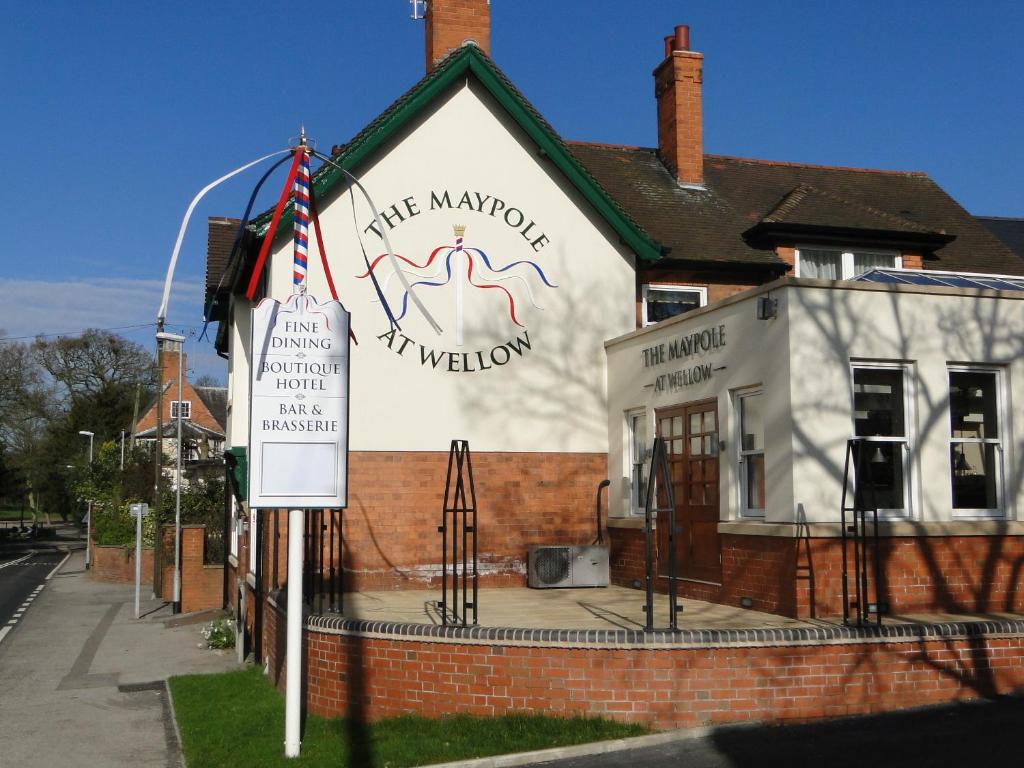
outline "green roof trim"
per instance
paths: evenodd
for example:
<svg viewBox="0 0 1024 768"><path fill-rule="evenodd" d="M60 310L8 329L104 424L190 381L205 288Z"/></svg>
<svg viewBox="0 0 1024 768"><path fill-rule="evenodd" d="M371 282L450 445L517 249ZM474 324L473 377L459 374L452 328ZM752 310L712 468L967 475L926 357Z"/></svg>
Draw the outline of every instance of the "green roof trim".
<svg viewBox="0 0 1024 768"><path fill-rule="evenodd" d="M628 216L577 160L554 130L516 89L491 60L475 44L466 44L454 52L429 74L367 126L332 160L350 172L467 72L471 72L584 197L636 255L645 261L658 261L662 255L662 247ZM312 181L315 193L321 199L344 179L340 170L325 163L314 175ZM259 236L265 235L273 211L269 209L251 222ZM278 232L288 231L292 222L293 210L290 202L282 216Z"/></svg>

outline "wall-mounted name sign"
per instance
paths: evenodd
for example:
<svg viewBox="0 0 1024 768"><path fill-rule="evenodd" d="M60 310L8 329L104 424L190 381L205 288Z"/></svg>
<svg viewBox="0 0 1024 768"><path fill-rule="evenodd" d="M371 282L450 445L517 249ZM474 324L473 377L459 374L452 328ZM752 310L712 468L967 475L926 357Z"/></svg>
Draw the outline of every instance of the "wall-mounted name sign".
<svg viewBox="0 0 1024 768"><path fill-rule="evenodd" d="M337 300L321 303L309 295L295 294L283 303L265 298L252 312L252 348L250 424L249 503L251 508L344 508L347 504L347 468L349 357L349 315Z"/></svg>
<svg viewBox="0 0 1024 768"><path fill-rule="evenodd" d="M723 324L682 335L670 341L641 349L643 365L646 368L662 365L675 360L682 360L724 348L726 344L726 326ZM710 380L716 368L710 363L695 363L689 367L658 375L651 385L655 393L671 393Z"/></svg>
<svg viewBox="0 0 1024 768"><path fill-rule="evenodd" d="M388 232L412 220L434 222L430 241L405 243L401 230L397 236L397 258L417 295L450 318L440 339L420 342L414 329L406 333L404 321L410 309L409 296L393 278L392 266L385 253L376 257L360 279L377 278L393 307L402 330L392 328L376 337L397 355L424 368L444 373L477 373L499 368L524 357L533 350L526 320L533 310L541 310L545 296L559 298L548 290L558 288L538 256L551 241L538 224L519 207L499 197L472 190L454 190L437 188L420 195L407 195L378 213ZM381 237L376 221L367 224L363 232ZM500 223L496 231L491 222Z"/></svg>
<svg viewBox="0 0 1024 768"><path fill-rule="evenodd" d="M666 343L661 343L641 350L644 368L656 366L678 359L684 359L701 353L716 350L726 346L726 326L724 324L682 335Z"/></svg>

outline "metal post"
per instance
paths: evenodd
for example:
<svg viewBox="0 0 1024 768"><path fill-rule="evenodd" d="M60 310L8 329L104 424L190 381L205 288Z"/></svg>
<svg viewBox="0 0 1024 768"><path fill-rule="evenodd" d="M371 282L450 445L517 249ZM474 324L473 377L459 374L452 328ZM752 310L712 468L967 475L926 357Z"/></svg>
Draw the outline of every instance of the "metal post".
<svg viewBox="0 0 1024 768"><path fill-rule="evenodd" d="M180 613L181 609L181 506L182 464L182 406L183 364L183 350L184 338L182 337L178 350L178 375L177 396L178 400L177 421L177 461L176 470L177 474L176 489L175 533L174 601L173 613Z"/></svg>
<svg viewBox="0 0 1024 768"><path fill-rule="evenodd" d="M286 702L285 725L285 756L290 758L300 756L302 641L303 571L304 510L292 509L289 513L288 538L286 645Z"/></svg>
<svg viewBox="0 0 1024 768"><path fill-rule="evenodd" d="M123 472L124 469L125 447L125 437L126 431L122 429L121 434L121 445L120 468Z"/></svg>
<svg viewBox="0 0 1024 768"><path fill-rule="evenodd" d="M161 494L163 443L163 342L162 338L163 322L159 320L156 334L157 350L157 378L156 430L154 444L155 451L154 460L154 486L153 499L155 522L155 529L153 553L153 597L162 599L163 591L162 575L163 563L163 524Z"/></svg>
<svg viewBox="0 0 1024 768"><path fill-rule="evenodd" d="M92 559L91 541L92 505L91 497L87 502L87 543L85 561L85 566L87 569L91 567ZM90 468L93 461L93 454L94 432L82 430L79 435L89 437L89 443L88 461Z"/></svg>
<svg viewBox="0 0 1024 768"><path fill-rule="evenodd" d="M135 561L135 594L134 598L135 618L140 619L141 564L142 554L142 532L143 510L146 505L142 504L132 504L132 511L136 516L136 538Z"/></svg>

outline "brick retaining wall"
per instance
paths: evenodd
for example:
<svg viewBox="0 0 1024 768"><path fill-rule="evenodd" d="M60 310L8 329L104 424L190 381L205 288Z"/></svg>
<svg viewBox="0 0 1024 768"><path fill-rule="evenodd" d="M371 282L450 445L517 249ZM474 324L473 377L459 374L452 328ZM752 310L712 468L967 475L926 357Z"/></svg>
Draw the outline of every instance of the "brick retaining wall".
<svg viewBox="0 0 1024 768"><path fill-rule="evenodd" d="M91 578L99 581L135 584L135 547L128 548L121 546L97 545L93 543L91 549ZM153 577L153 548L143 548L142 553L141 584L146 585L152 585Z"/></svg>
<svg viewBox="0 0 1024 768"><path fill-rule="evenodd" d="M407 713L434 717L457 713L489 715L527 711L604 716L669 728L750 721L779 722L868 713L1024 691L1024 622L946 625L914 630L921 636L872 637L872 630L817 630L802 630L801 640L694 642L674 647L671 641L644 647L525 641L429 638L387 635L384 631L349 631L308 625L304 633L306 660L306 700L310 712L327 716L351 715L369 721ZM272 678L284 686L284 614L271 604L266 612L266 653ZM721 633L723 638L755 635L754 631ZM766 630L762 638L786 632Z"/></svg>

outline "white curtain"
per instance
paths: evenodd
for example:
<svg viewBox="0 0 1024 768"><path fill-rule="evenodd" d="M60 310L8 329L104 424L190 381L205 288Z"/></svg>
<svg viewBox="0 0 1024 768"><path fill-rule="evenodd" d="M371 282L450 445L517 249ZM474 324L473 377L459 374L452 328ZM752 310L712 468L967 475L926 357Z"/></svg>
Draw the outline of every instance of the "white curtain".
<svg viewBox="0 0 1024 768"><path fill-rule="evenodd" d="M836 280L841 277L842 254L837 251L805 249L800 249L800 277Z"/></svg>
<svg viewBox="0 0 1024 768"><path fill-rule="evenodd" d="M861 274L873 268L879 268L892 269L895 265L894 255L881 253L861 252L853 252L853 270L854 276Z"/></svg>

